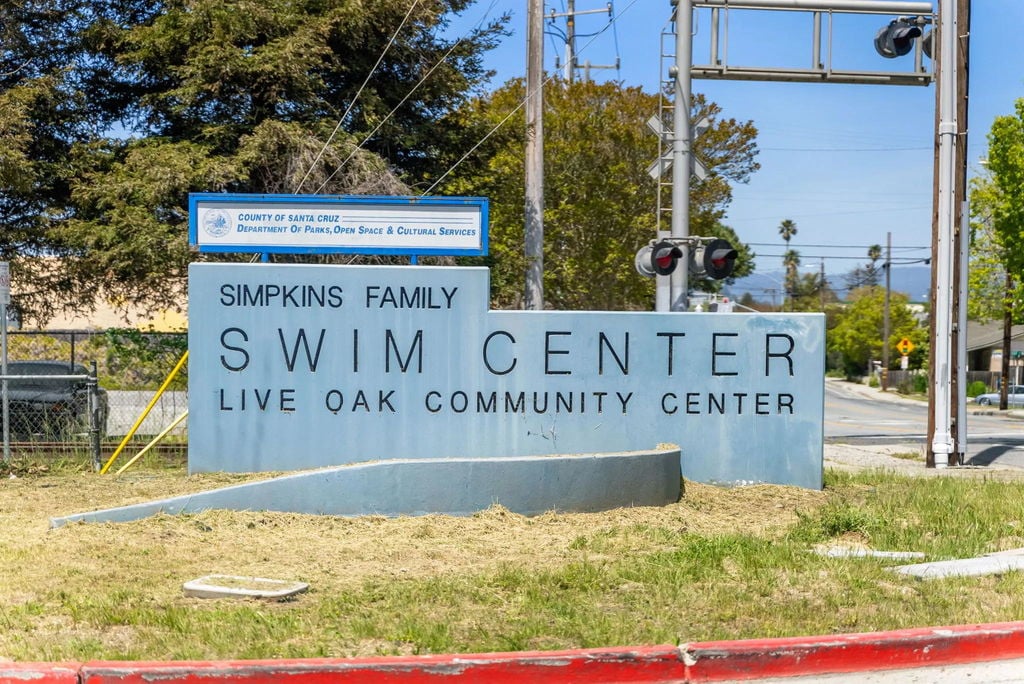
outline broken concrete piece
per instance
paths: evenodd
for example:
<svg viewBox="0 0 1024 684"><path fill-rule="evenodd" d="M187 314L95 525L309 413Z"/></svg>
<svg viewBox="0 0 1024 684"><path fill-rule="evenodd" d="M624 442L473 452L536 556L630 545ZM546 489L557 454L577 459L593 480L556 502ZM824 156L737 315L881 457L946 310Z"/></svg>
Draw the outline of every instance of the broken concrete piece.
<svg viewBox="0 0 1024 684"><path fill-rule="evenodd" d="M899 566L888 569L894 572L926 579L949 577L959 577L1001 574L1017 570L1024 570L1024 556L1005 555L1007 556L988 556L964 559L931 562Z"/></svg>
<svg viewBox="0 0 1024 684"><path fill-rule="evenodd" d="M258 598L281 599L306 591L310 585L302 582L227 575L209 575L184 583L183 590L186 596L202 598Z"/></svg>
<svg viewBox="0 0 1024 684"><path fill-rule="evenodd" d="M873 558L903 560L918 559L925 558L925 554L921 552L882 551L858 547L832 546L834 547L819 547L815 548L815 552L821 555L828 557L842 558L846 557L857 558L863 558L868 557Z"/></svg>

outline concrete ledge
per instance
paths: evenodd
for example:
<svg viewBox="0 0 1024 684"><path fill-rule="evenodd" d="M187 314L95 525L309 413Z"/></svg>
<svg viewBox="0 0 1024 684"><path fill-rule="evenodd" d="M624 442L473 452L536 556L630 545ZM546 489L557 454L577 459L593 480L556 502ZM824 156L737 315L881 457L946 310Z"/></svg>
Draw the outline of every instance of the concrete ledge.
<svg viewBox="0 0 1024 684"><path fill-rule="evenodd" d="M534 515L549 511L588 512L631 506L659 506L679 501L681 489L680 451L676 449L598 454L533 456L477 459L415 459L382 461L306 471L272 479L117 508L51 518L51 528L74 522L125 522L161 513L171 514L194 513L210 509L261 510L346 516L373 515L397 516L431 514L468 515L498 504L523 515Z"/></svg>

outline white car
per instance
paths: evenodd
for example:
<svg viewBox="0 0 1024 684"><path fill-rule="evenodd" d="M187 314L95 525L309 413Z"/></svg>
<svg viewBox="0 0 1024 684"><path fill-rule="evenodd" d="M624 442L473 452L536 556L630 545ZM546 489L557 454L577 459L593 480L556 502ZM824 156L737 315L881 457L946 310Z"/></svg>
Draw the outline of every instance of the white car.
<svg viewBox="0 0 1024 684"><path fill-rule="evenodd" d="M1012 385L1008 387L1008 406L1024 406L1024 385ZM974 398L975 403L982 406L999 405L1000 401L1000 392L980 394Z"/></svg>

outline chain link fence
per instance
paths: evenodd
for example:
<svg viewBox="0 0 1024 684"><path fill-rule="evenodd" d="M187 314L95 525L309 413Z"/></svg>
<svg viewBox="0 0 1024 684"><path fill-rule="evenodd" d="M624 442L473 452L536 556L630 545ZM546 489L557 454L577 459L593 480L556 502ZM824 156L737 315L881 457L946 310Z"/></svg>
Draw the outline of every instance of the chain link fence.
<svg viewBox="0 0 1024 684"><path fill-rule="evenodd" d="M108 457L139 420L156 393L187 350L187 333L154 333L128 329L111 329L103 331L8 331L8 415L11 458L87 458L90 462L96 458L96 441L101 461ZM187 410L187 368L185 364L137 427L129 447L145 445ZM183 421L164 438L158 451L175 458L184 455L187 445L187 421ZM95 366L95 380L89 379Z"/></svg>

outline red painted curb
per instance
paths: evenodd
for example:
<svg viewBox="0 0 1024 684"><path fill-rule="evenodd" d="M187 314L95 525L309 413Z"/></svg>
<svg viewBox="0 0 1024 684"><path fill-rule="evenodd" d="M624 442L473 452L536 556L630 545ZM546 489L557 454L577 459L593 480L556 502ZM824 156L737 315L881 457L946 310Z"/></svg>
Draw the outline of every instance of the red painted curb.
<svg viewBox="0 0 1024 684"><path fill-rule="evenodd" d="M943 665L967 664L1024 657L1024 622L1013 622L900 630L888 632L839 635L828 637L805 637L693 643L680 647L687 665L687 682L708 682L836 673L852 673Z"/></svg>
<svg viewBox="0 0 1024 684"><path fill-rule="evenodd" d="M103 662L86 663L81 670L83 684L150 684L155 681L165 684L209 684L214 681L238 684L266 684L281 682L292 684L354 683L365 684L403 684L417 682L468 681L492 684L592 683L597 684L682 682L685 675L678 649L667 646L630 649L604 649L552 652L526 652L360 659L338 659L169 663Z"/></svg>
<svg viewBox="0 0 1024 684"><path fill-rule="evenodd" d="M721 682L921 668L933 666L973 664L1024 658L1024 621L826 636L689 643L680 647L664 646L543 652L524 652L357 659L323 659L236 661L128 662L103 661L55 664L0 664L0 681L28 681L50 684L206 684L223 681L232 684L353 684L404 684L457 681L496 684L685 684L701 682Z"/></svg>
<svg viewBox="0 0 1024 684"><path fill-rule="evenodd" d="M30 682L34 684L78 684L80 664L76 663L6 663L0 663L0 682Z"/></svg>

